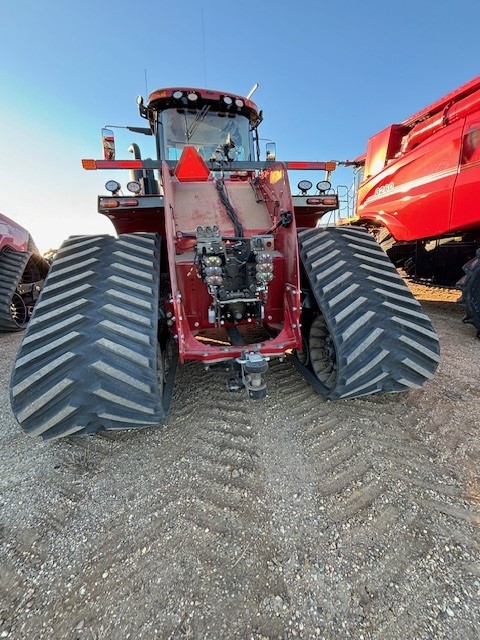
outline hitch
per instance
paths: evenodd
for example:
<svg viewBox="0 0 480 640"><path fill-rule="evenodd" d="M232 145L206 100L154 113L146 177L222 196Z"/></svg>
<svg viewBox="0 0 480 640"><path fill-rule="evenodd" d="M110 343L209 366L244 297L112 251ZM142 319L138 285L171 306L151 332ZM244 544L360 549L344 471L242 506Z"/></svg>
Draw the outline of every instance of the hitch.
<svg viewBox="0 0 480 640"><path fill-rule="evenodd" d="M266 383L264 375L268 369L268 357L264 356L257 352L249 352L245 350L242 356L236 359L232 363L232 372L227 381L227 388L232 391L244 388L247 390L250 398L255 399L264 398L266 395Z"/></svg>

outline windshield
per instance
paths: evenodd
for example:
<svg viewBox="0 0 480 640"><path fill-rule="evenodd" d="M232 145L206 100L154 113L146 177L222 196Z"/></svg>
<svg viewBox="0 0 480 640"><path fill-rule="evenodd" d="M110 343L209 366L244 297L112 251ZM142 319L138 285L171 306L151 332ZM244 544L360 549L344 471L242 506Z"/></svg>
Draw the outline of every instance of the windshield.
<svg viewBox="0 0 480 640"><path fill-rule="evenodd" d="M254 156L249 121L247 117L240 115L228 116L223 113L210 111L208 105L194 112L174 109L168 109L161 112L159 118L162 154L162 159L173 160L178 160L184 147L188 145L194 145L204 160L209 161L218 149L228 145L229 157L233 160L252 160Z"/></svg>

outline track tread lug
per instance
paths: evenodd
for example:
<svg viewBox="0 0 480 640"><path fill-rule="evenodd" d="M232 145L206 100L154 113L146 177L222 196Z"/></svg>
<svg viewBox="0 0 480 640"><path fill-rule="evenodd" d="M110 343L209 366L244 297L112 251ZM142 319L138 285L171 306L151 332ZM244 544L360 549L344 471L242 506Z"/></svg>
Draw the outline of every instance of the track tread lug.
<svg viewBox="0 0 480 640"><path fill-rule="evenodd" d="M439 359L439 340L429 319L375 239L364 229L352 227L333 227L322 230L309 228L298 234L301 264L334 344L336 356L336 369L330 377L326 372L323 383L310 365L304 365L294 353L293 358L295 365L317 391L332 399L351 398L378 392L398 392L419 388L434 375ZM322 348L322 338L312 340L312 358L318 358ZM349 274L348 279L342 275L346 269ZM323 265L323 269L314 266Z"/></svg>
<svg viewBox="0 0 480 640"><path fill-rule="evenodd" d="M160 238L154 234L126 234L116 238L107 235L71 237L63 243L52 266L20 347L12 374L11 401L13 411L24 430L32 436L38 435L45 439L64 437L71 434L90 434L100 430L158 426L165 421L170 402L176 363L172 363L168 383L172 387L165 390L163 398L159 392L157 371L158 315L160 271ZM120 263L119 253L125 254L124 262ZM78 270L77 258L84 267Z"/></svg>

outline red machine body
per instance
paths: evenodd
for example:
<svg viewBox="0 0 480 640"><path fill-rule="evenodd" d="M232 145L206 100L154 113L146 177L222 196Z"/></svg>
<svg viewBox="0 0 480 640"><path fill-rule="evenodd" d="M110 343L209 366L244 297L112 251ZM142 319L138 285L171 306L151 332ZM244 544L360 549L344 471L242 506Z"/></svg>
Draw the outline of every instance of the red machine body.
<svg viewBox="0 0 480 640"><path fill-rule="evenodd" d="M29 320L44 283L45 277L49 269L49 264L45 258L40 255L28 231L20 225L4 215L0 213L0 332L10 332L19 331L25 328Z"/></svg>
<svg viewBox="0 0 480 640"><path fill-rule="evenodd" d="M404 269L407 275L428 284L452 287L456 285L463 292L460 302L467 309L464 321L474 324L480 333L480 77L476 77L399 124L391 125L370 138L365 155L357 159L356 164L363 167L363 174L358 188L355 219L348 222L365 225L373 232L395 265Z"/></svg>
<svg viewBox="0 0 480 640"><path fill-rule="evenodd" d="M16 251L27 251L29 244L29 232L17 223L0 213L0 251L7 247L8 247Z"/></svg>
<svg viewBox="0 0 480 640"><path fill-rule="evenodd" d="M258 162L251 133L262 118L253 102L237 95L195 88L178 87L153 91L142 115L150 119L153 131L158 131L159 120L166 133L160 139L159 160L85 160L82 165L87 169L129 169L145 178L148 172L159 171L162 193L143 193L157 190L151 186L135 197L99 197L99 211L109 217L117 233L154 232L159 234L165 243L172 289L175 293L168 304L178 342L180 364L188 359L214 362L239 357L245 348L243 344L232 345L208 342L208 331L231 323L240 329L260 324L275 336L257 346L258 352L266 357L282 355L286 350L300 348L302 343L300 327L300 282L297 245L297 222L303 228L315 226L322 215L338 208L337 193L292 196L288 178L288 170L313 170L331 172L336 168L336 162ZM217 189L217 181L220 176L231 204L247 237L253 242L263 242L272 259L274 277L265 292L257 292L247 304L253 308L237 321L227 312L222 319L212 314L212 298L210 290L203 285L198 263L197 229L205 226L217 228L227 250L235 244L235 229ZM212 165L212 156L218 148L221 127L228 129L239 120L237 145L242 147L242 160L222 158ZM188 97L197 96L191 103L203 102L204 106L191 124L194 144L186 145L185 132L176 120L180 106L188 102ZM235 304L245 306L243 297L228 304L230 308ZM288 215L288 224L281 224L284 215ZM209 141L213 143L204 153L204 148ZM218 111L218 105L223 105L223 111Z"/></svg>
<svg viewBox="0 0 480 640"><path fill-rule="evenodd" d="M357 214L363 219L382 225L399 241L423 240L438 236L454 235L479 228L480 221L480 200L478 193L480 182L480 76L464 85L398 125L392 125L370 138L365 156L364 179L358 189Z"/></svg>

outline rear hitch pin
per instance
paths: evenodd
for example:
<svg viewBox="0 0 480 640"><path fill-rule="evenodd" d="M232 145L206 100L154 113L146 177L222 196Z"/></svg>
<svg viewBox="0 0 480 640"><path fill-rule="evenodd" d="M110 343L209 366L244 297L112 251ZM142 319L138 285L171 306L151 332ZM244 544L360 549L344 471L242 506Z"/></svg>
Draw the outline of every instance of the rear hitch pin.
<svg viewBox="0 0 480 640"><path fill-rule="evenodd" d="M250 398L254 399L258 399L266 397L266 386L265 375L268 369L268 362L269 358L257 352L252 352L244 351L242 357L236 358L236 362L241 366L241 378L243 385L246 389Z"/></svg>

